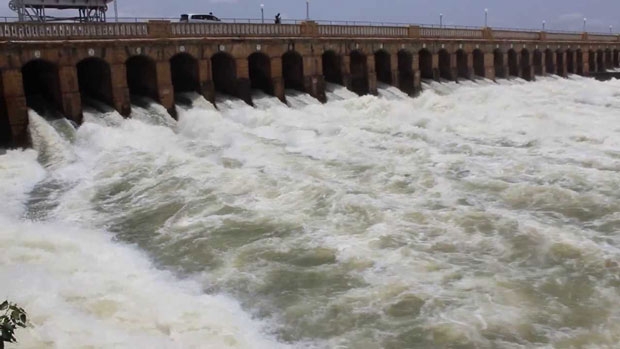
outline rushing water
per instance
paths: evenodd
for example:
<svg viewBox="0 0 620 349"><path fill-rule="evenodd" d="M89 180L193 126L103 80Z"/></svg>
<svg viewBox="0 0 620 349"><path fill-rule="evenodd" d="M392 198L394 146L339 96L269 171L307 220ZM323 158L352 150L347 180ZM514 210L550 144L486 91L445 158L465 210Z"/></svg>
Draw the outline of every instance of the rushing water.
<svg viewBox="0 0 620 349"><path fill-rule="evenodd" d="M329 103L321 105L308 96L287 92L287 104L255 92L256 109L218 95L218 110L193 95L194 108L178 107L179 122L169 119L160 106L134 107L135 119L123 119L114 112L86 111L84 124L74 133L30 113L34 150L10 150L0 157L0 297L16 301L30 312L32 326L17 333L22 347L213 348L613 348L620 340L620 81L599 82L578 77L567 79L546 78L533 84L520 81L430 84L420 98L410 99L390 87L381 87L379 97L356 97L338 86L328 86Z"/></svg>

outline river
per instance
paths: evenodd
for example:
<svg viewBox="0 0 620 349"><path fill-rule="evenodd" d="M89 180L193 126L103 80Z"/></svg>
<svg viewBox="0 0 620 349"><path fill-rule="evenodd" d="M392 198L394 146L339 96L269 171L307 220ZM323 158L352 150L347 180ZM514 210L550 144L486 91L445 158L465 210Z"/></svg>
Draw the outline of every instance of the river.
<svg viewBox="0 0 620 349"><path fill-rule="evenodd" d="M408 98L393 88L381 86L379 96L357 97L341 87L329 85L328 104L320 104L308 96L288 91L290 107L257 92L255 109L235 99L218 96L219 110L195 95L194 108L178 107L179 122L168 117L161 106L134 107L133 119L122 119L118 114L86 111L84 123L76 131L65 121L49 122L31 111L29 125L35 149L8 151L0 156L0 294L27 309L32 326L17 331L20 348L388 348L613 348L620 340L620 81L600 82L571 75L567 80L549 76L534 83L514 81L430 84L418 98Z"/></svg>

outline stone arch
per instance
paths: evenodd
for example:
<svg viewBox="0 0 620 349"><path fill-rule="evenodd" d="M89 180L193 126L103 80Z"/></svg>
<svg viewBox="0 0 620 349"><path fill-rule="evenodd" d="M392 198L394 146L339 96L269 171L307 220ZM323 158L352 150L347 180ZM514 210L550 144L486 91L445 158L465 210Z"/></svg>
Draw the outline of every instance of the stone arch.
<svg viewBox="0 0 620 349"><path fill-rule="evenodd" d="M274 95L274 87L271 72L271 60L265 53L259 52L254 52L248 57L249 75L251 88L260 90L270 95Z"/></svg>
<svg viewBox="0 0 620 349"><path fill-rule="evenodd" d="M173 87L175 93L186 92L200 92L200 86L199 67L198 60L188 53L179 53L170 58L170 63L171 79Z"/></svg>
<svg viewBox="0 0 620 349"><path fill-rule="evenodd" d="M567 74L575 74L576 70L575 69L575 58L574 51L570 49L566 49L566 70Z"/></svg>
<svg viewBox="0 0 620 349"><path fill-rule="evenodd" d="M475 49L473 52L473 62L474 74L477 76L481 77L485 77L484 53L479 49Z"/></svg>
<svg viewBox="0 0 620 349"><path fill-rule="evenodd" d="M584 72L583 53L584 52L580 49L579 49L577 50L576 51L576 73L583 76Z"/></svg>
<svg viewBox="0 0 620 349"><path fill-rule="evenodd" d="M524 48L521 50L520 57L520 65L522 78L528 81L532 80L531 69L530 59L530 55L529 50L528 50Z"/></svg>
<svg viewBox="0 0 620 349"><path fill-rule="evenodd" d="M57 109L62 110L62 98L60 89L59 70L57 65L48 61L41 59L37 59L29 62L21 68L24 92L27 101L27 105L34 109L40 109L42 103L51 105Z"/></svg>
<svg viewBox="0 0 620 349"><path fill-rule="evenodd" d="M603 72L606 70L605 66L605 62L604 51L601 49L596 52L596 71L599 72Z"/></svg>
<svg viewBox="0 0 620 349"><path fill-rule="evenodd" d="M430 51L426 49L423 49L418 52L419 58L419 69L422 79L434 79L433 68L433 57Z"/></svg>
<svg viewBox="0 0 620 349"><path fill-rule="evenodd" d="M620 66L620 62L619 51L618 49L614 49L613 52L613 66L616 67Z"/></svg>
<svg viewBox="0 0 620 349"><path fill-rule="evenodd" d="M359 95L368 94L369 90L368 75L367 63L367 59L366 55L358 50L355 50L350 52L350 63L351 85L351 90Z"/></svg>
<svg viewBox="0 0 620 349"><path fill-rule="evenodd" d="M493 53L494 57L494 68L496 77L506 77L506 73L504 63L504 54L501 49L497 48L499 49L495 49Z"/></svg>
<svg viewBox="0 0 620 349"><path fill-rule="evenodd" d="M588 52L588 56L589 72L596 72L597 70L597 65L596 67L597 61L596 56L596 52L592 50L589 50Z"/></svg>
<svg viewBox="0 0 620 349"><path fill-rule="evenodd" d="M555 65L553 57L554 57L553 51L549 49L545 50L545 69L547 74L554 74L556 73L555 69Z"/></svg>
<svg viewBox="0 0 620 349"><path fill-rule="evenodd" d="M374 53L375 59L375 70L377 77L377 81L388 84L392 84L392 77L391 56L386 50L380 49Z"/></svg>
<svg viewBox="0 0 620 349"><path fill-rule="evenodd" d="M519 77L519 73L518 60L517 52L513 49L508 50L508 72L509 76Z"/></svg>
<svg viewBox="0 0 620 349"><path fill-rule="evenodd" d="M156 66L154 60L146 56L139 55L130 57L126 62L126 74L128 87L131 95L136 95L149 97L156 101L159 101L158 94Z"/></svg>
<svg viewBox="0 0 620 349"><path fill-rule="evenodd" d="M221 93L233 96L237 96L237 83L236 64L234 58L229 54L225 52L219 52L214 55L211 58L212 77L215 91Z"/></svg>
<svg viewBox="0 0 620 349"><path fill-rule="evenodd" d="M413 60L413 56L408 50L400 49L397 54L398 64L399 88L404 92L408 94L414 93L414 81Z"/></svg>
<svg viewBox="0 0 620 349"><path fill-rule="evenodd" d="M322 58L322 65L324 77L327 82L343 85L342 68L342 57L332 50L328 50L323 53Z"/></svg>
<svg viewBox="0 0 620 349"><path fill-rule="evenodd" d="M543 74L543 62L542 53L540 50L536 49L533 54L533 60L534 74L540 76L544 75Z"/></svg>
<svg viewBox="0 0 620 349"><path fill-rule="evenodd" d="M565 59L564 55L564 51L563 51L559 49L555 52L556 56L556 65L555 63L556 70L556 74L560 75L564 75Z"/></svg>
<svg viewBox="0 0 620 349"><path fill-rule="evenodd" d="M440 77L447 80L454 80L451 67L451 58L450 54L447 50L443 49L441 49L438 53L439 69Z"/></svg>
<svg viewBox="0 0 620 349"><path fill-rule="evenodd" d="M295 51L291 50L282 55L282 71L284 82L285 89L293 89L304 92L305 91L304 84L303 59L301 55Z"/></svg>
<svg viewBox="0 0 620 349"><path fill-rule="evenodd" d="M468 63L468 53L463 50L464 49L460 49L456 51L457 70L458 78L466 79L470 79L470 75Z"/></svg>
<svg viewBox="0 0 620 349"><path fill-rule="evenodd" d="M110 106L114 106L112 87L111 70L109 64L103 59L95 57L91 57L81 60L77 65L78 82L80 94L83 100L87 98L91 98L105 103Z"/></svg>

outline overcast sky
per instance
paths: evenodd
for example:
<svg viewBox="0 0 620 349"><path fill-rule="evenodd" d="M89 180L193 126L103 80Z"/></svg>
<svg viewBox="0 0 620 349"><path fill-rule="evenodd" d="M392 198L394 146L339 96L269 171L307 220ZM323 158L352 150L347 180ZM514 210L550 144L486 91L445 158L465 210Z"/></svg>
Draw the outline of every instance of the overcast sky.
<svg viewBox="0 0 620 349"><path fill-rule="evenodd" d="M310 17L314 19L329 20L351 20L433 24L439 24L439 14L443 12L443 23L447 25L464 25L479 26L484 24L484 9L489 8L489 26L495 27L540 28L544 19L548 29L567 30L582 30L584 17L587 17L587 27L589 31L609 32L609 25L613 25L614 31L620 32L620 1L616 0L310 0ZM119 14L123 16L177 17L182 13L205 13L212 12L217 16L225 18L260 18L260 4L265 3L265 17L270 20L279 11L284 19L305 19L306 0L118 0ZM14 14L5 6L0 11L0 15L9 16ZM107 16L113 17L112 5Z"/></svg>

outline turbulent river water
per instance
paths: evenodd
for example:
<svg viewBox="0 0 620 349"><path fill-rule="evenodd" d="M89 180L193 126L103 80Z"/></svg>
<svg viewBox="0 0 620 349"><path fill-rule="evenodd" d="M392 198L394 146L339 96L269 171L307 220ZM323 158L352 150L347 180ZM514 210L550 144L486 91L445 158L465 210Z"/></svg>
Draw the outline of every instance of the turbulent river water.
<svg viewBox="0 0 620 349"><path fill-rule="evenodd" d="M599 82L579 77L564 79L550 77L531 83L515 80L424 85L427 90L414 100L386 85L377 96L357 97L339 86L328 86L329 103L321 105L308 96L288 91L288 107L271 97L255 93L256 108L219 95L217 109L195 95L193 108L178 106L179 122L168 117L161 106L134 107L132 119L123 119L117 113L85 112L85 122L76 130L64 120L48 121L31 111L29 127L35 149L6 151L0 158L0 296L27 308L32 326L17 333L20 348L436 348L614 348L620 338L620 81Z"/></svg>

